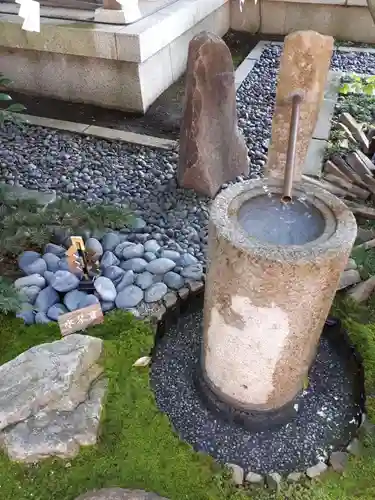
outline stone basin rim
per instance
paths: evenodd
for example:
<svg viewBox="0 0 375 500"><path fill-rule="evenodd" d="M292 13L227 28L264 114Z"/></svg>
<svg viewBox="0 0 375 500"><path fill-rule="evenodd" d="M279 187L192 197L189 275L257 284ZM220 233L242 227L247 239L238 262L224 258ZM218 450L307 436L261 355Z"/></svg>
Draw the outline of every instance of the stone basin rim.
<svg viewBox="0 0 375 500"><path fill-rule="evenodd" d="M291 261L295 262L301 260L316 262L319 257L331 252L333 256L341 253L343 243L357 234L357 228L354 215L341 200L327 191L308 182L294 183L293 194L303 195L311 205L320 211L326 223L324 232L316 239L301 245L280 245L263 242L249 236L238 220L238 213L243 204L256 196L264 194L265 179L256 179L233 184L219 193L211 207L211 222L215 227L220 236L242 251L247 251L259 257L274 261ZM282 195L282 182L273 179L265 181L270 193Z"/></svg>

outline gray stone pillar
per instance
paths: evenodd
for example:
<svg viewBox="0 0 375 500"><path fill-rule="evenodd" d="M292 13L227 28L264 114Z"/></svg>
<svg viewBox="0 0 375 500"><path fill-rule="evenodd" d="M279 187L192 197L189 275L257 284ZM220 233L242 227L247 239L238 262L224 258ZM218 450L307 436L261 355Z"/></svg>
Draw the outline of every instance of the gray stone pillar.
<svg viewBox="0 0 375 500"><path fill-rule="evenodd" d="M326 191L306 183L295 186L291 213L296 222L295 231L285 218L289 214L281 209L280 216L272 219L271 208L277 212L282 190L277 180L270 181L266 189L261 180L236 183L220 193L213 203L209 227L209 265L206 284L204 314L204 332L202 362L203 379L212 392L222 401L235 409L261 412L280 409L290 404L303 387L303 381L315 356L318 342L335 294L341 273L344 269L356 236L356 223L353 215L340 200Z"/></svg>

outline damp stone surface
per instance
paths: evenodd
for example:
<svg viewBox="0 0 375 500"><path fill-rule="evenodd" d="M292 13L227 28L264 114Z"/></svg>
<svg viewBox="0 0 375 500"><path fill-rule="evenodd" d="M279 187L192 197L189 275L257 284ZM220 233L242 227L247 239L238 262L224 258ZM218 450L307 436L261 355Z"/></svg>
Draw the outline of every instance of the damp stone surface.
<svg viewBox="0 0 375 500"><path fill-rule="evenodd" d="M151 382L159 409L168 415L173 426L181 438L193 446L195 450L209 454L221 463L236 463L248 471L265 474L275 471L285 474L295 471L303 471L321 461L326 461L333 450L347 445L358 426L358 409L353 392L353 380L351 374L346 372L344 359L339 356L326 338L322 337L319 344L316 359L312 366L309 377L309 387L297 400L297 416L294 421L276 429L259 432L251 432L237 424L228 422L218 413L214 413L207 409L197 388L194 380L200 356L202 337L202 310L189 310L180 317L178 324L172 325L158 343L156 347L151 370Z"/></svg>

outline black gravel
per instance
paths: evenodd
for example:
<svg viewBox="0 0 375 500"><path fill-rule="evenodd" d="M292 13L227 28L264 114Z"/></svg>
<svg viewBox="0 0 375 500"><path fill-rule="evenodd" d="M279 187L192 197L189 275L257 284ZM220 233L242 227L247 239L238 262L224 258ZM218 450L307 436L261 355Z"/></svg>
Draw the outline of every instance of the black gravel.
<svg viewBox="0 0 375 500"><path fill-rule="evenodd" d="M197 366L200 351L202 326L202 311L187 313L181 317L178 326L172 326L159 342L155 351L151 373L151 381L159 409L167 414L180 437L192 445L196 451L207 453L222 463L236 463L245 469L260 473L302 471L322 460L326 459L332 450L346 445L357 427L358 409L354 401L352 375L347 373L343 361L325 338L321 339L316 360L311 370L309 389L300 397L298 415L296 420L278 429L259 432L251 432L236 424L231 424L207 409L195 387L193 376Z"/></svg>
<svg viewBox="0 0 375 500"><path fill-rule="evenodd" d="M91 203L109 203L118 207L130 206L136 214L145 220L144 240L156 238L162 246L192 253L204 264L207 235L209 200L190 191L177 188L175 179L178 151L164 151L74 134L34 126L7 124L0 132L0 182L46 191L55 190L58 195L69 199ZM237 104L240 126L248 144L251 169L250 178L260 177L267 158L268 143L270 136L278 67L282 47L273 45L266 48L261 57L237 93ZM331 67L338 70L375 73L375 54L353 53L342 53L335 51Z"/></svg>

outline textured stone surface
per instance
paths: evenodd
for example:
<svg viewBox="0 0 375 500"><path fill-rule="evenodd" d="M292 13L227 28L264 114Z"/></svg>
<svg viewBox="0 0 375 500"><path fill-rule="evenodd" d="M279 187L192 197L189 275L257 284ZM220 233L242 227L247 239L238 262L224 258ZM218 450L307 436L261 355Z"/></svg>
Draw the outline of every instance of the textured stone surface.
<svg viewBox="0 0 375 500"><path fill-rule="evenodd" d="M244 479L244 472L243 468L238 465L229 463L230 464L226 464L226 467L231 471L232 479L233 483L239 486L243 485Z"/></svg>
<svg viewBox="0 0 375 500"><path fill-rule="evenodd" d="M300 117L296 150L296 157L294 175L295 180L301 179L302 170L310 141L313 133L324 94L325 85L333 49L333 37L324 36L312 31L298 31L290 34L285 38L283 52L281 59L276 96L276 102L272 124L272 136L268 156L268 160L266 168L266 177L271 178L283 179L286 159L287 146L289 137L291 110L291 94L302 91L303 101L300 107Z"/></svg>
<svg viewBox="0 0 375 500"><path fill-rule="evenodd" d="M268 488L275 491L279 491L281 485L282 477L279 473L275 472L273 472L266 475L266 483Z"/></svg>
<svg viewBox="0 0 375 500"><path fill-rule="evenodd" d="M322 474L327 471L327 465L323 462L318 462L317 464L313 466L308 468L306 471L306 475L311 479L313 479L320 476Z"/></svg>
<svg viewBox="0 0 375 500"><path fill-rule="evenodd" d="M332 467L334 471L341 473L344 472L347 466L349 458L349 454L345 452L336 451L331 454L329 461L330 466Z"/></svg>
<svg viewBox="0 0 375 500"><path fill-rule="evenodd" d="M13 460L27 462L33 462L53 456L65 458L72 458L78 454L80 446L95 445L102 408L102 403L107 387L106 379L99 379L93 383L86 399L71 411L42 411L3 432L2 440L9 456Z"/></svg>
<svg viewBox="0 0 375 500"><path fill-rule="evenodd" d="M157 494L151 492L147 492L140 490L131 490L119 488L106 488L100 490L89 492L79 496L76 500L168 500L167 498L158 496Z"/></svg>
<svg viewBox="0 0 375 500"><path fill-rule="evenodd" d="M102 350L102 339L77 334L73 334L58 341L33 347L0 367L0 423L1 437L0 441L11 459L25 461L34 461L49 456L73 457L77 453L80 445L95 444L101 408L101 401L105 391L105 381L93 385L103 370L98 363Z"/></svg>
<svg viewBox="0 0 375 500"><path fill-rule="evenodd" d="M341 274L339 283L338 285L338 289L340 290L356 284L360 282L361 280L358 270L352 269L350 270L346 270Z"/></svg>
<svg viewBox="0 0 375 500"><path fill-rule="evenodd" d="M201 33L191 40L189 47L186 83L186 97L184 113L180 137L180 155L177 175L180 186L187 188L192 188L198 192L212 197L216 194L222 184L241 175L247 175L249 171L247 152L247 148L237 125L236 96L232 57L226 44L218 37L209 33Z"/></svg>
<svg viewBox="0 0 375 500"><path fill-rule="evenodd" d="M248 181L232 185L217 196L211 210L208 255L210 263L206 282L205 301L204 346L204 370L213 390L232 405L258 410L277 409L292 401L303 387L303 381L316 354L316 347L332 302L340 276L348 259L356 234L356 223L353 215L342 202L332 195L309 184L299 186L298 196L305 196L308 202L316 205L320 201L319 208L325 220L325 227L318 243L298 246L270 245L246 237L247 233L238 222L238 211L244 201L264 193L262 181ZM267 182L271 192L278 189L278 181Z"/></svg>

